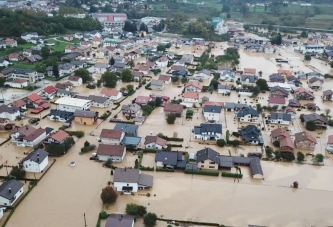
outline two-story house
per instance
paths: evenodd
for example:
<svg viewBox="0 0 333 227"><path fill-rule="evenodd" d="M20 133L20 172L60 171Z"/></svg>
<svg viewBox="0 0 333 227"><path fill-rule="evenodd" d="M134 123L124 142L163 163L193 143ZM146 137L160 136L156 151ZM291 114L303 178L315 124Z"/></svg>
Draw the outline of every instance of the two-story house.
<svg viewBox="0 0 333 227"><path fill-rule="evenodd" d="M15 101L14 101L10 104L9 105L9 106L13 106L19 108L20 114L21 115L26 115L27 111L27 106L25 102L23 100L19 99Z"/></svg>
<svg viewBox="0 0 333 227"><path fill-rule="evenodd" d="M62 130L59 130L49 135L44 141L44 143L49 144L64 144L67 138L71 136L66 132Z"/></svg>
<svg viewBox="0 0 333 227"><path fill-rule="evenodd" d="M270 87L270 97L286 98L288 97L289 93L287 90L279 86L274 86L276 87Z"/></svg>
<svg viewBox="0 0 333 227"><path fill-rule="evenodd" d="M214 150L210 148L207 148L197 151L196 156L196 161L198 164L198 168L202 169L211 170L217 170L219 169L220 159L220 154Z"/></svg>
<svg viewBox="0 0 333 227"><path fill-rule="evenodd" d="M0 108L0 117L3 118L7 119L11 121L13 121L20 117L21 116L21 112L19 107L8 105L1 105Z"/></svg>
<svg viewBox="0 0 333 227"><path fill-rule="evenodd" d="M74 87L79 86L81 86L83 83L82 78L78 76L72 75L74 76L69 76L68 78L68 82L69 80L71 84L72 83Z"/></svg>
<svg viewBox="0 0 333 227"><path fill-rule="evenodd" d="M98 160L103 161L107 161L110 159L114 162L121 162L124 160L126 153L126 147L123 145L115 145L103 144L99 144L98 148L96 153Z"/></svg>
<svg viewBox="0 0 333 227"><path fill-rule="evenodd" d="M322 85L324 82L324 80L317 77L313 77L308 80L309 86L312 89L322 89Z"/></svg>
<svg viewBox="0 0 333 227"><path fill-rule="evenodd" d="M209 105L205 105L203 109L203 114L206 122L220 122L220 116L222 109L222 107L221 106Z"/></svg>
<svg viewBox="0 0 333 227"><path fill-rule="evenodd" d="M186 166L186 162L187 161L183 160L183 156L181 152L177 152L173 151L171 152L167 151L163 151L157 150L159 151L156 151L155 159L156 167L159 168L178 169L184 169Z"/></svg>
<svg viewBox="0 0 333 227"><path fill-rule="evenodd" d="M246 85L250 85L255 86L256 82L258 79L258 77L254 75L243 75L245 74L241 75L241 82Z"/></svg>
<svg viewBox="0 0 333 227"><path fill-rule="evenodd" d="M307 114L303 115L304 122L305 126L308 122L312 121L315 122L317 128L320 129L326 129L328 125L328 123L327 119L323 116L316 113L310 113L312 114Z"/></svg>
<svg viewBox="0 0 333 227"><path fill-rule="evenodd" d="M291 115L286 113L271 113L268 117L267 121L270 123L274 124L289 125L291 121Z"/></svg>
<svg viewBox="0 0 333 227"><path fill-rule="evenodd" d="M194 128L192 131L194 135L194 139L205 140L217 140L222 138L222 124L206 124L202 123L204 124L200 124L200 126L194 126Z"/></svg>
<svg viewBox="0 0 333 227"><path fill-rule="evenodd" d="M164 139L157 136L146 136L144 144L145 148L147 149L162 150L167 148L167 141Z"/></svg>
<svg viewBox="0 0 333 227"><path fill-rule="evenodd" d="M230 94L231 92L232 87L229 85L218 84L217 90L219 94L225 94L223 95Z"/></svg>
<svg viewBox="0 0 333 227"><path fill-rule="evenodd" d="M49 86L48 86L43 89L39 92L39 95L44 99L50 100L55 98L56 96L57 90L58 89L51 85Z"/></svg>
<svg viewBox="0 0 333 227"><path fill-rule="evenodd" d="M165 103L164 106L164 111L165 115L167 115L171 113L175 114L177 117L181 117L182 115L182 114L184 107L183 105L170 103Z"/></svg>
<svg viewBox="0 0 333 227"><path fill-rule="evenodd" d="M302 87L300 88L299 88L294 91L294 95L295 99L300 100L314 100L315 97L313 93L312 93L306 89Z"/></svg>
<svg viewBox="0 0 333 227"><path fill-rule="evenodd" d="M42 173L47 166L48 164L48 152L47 152L43 149L38 149L31 152L24 158L19 162L19 166L24 170L27 172L40 173Z"/></svg>
<svg viewBox="0 0 333 227"><path fill-rule="evenodd" d="M197 92L184 92L184 95L183 93L184 100L183 100L184 102L193 103L198 103L199 101L199 93Z"/></svg>
<svg viewBox="0 0 333 227"><path fill-rule="evenodd" d="M121 110L123 114L127 117L132 118L138 117L140 116L142 111L141 110L141 106L136 103L132 103L134 104L122 105Z"/></svg>
<svg viewBox="0 0 333 227"><path fill-rule="evenodd" d="M281 128L278 128L271 131L271 133L270 138L271 136L271 142L274 143L275 141L279 141L280 151L281 152L293 152L295 147L294 143L291 138L290 134L285 130Z"/></svg>
<svg viewBox="0 0 333 227"><path fill-rule="evenodd" d="M23 189L24 184L17 180L13 179L6 181L4 181L0 187L0 205L3 206L12 206L20 197L24 192L24 187Z"/></svg>
<svg viewBox="0 0 333 227"><path fill-rule="evenodd" d="M102 88L101 92L99 92L103 95L101 96L107 97L111 100L117 101L118 100L122 97L122 93L116 89L104 88L106 87Z"/></svg>
<svg viewBox="0 0 333 227"><path fill-rule="evenodd" d="M259 119L259 115L257 110L256 110L251 107L245 107L239 111L236 116L240 122L253 123L258 123Z"/></svg>
<svg viewBox="0 0 333 227"><path fill-rule="evenodd" d="M98 139L98 141L104 144L108 144L119 145L123 139L125 135L125 134L122 130L106 129L102 129L102 130Z"/></svg>
<svg viewBox="0 0 333 227"><path fill-rule="evenodd" d="M199 84L199 82L195 81L191 81L185 85L185 92L200 92L202 91L203 85Z"/></svg>
<svg viewBox="0 0 333 227"><path fill-rule="evenodd" d="M304 131L303 132L295 133L295 138L294 143L295 141L295 147L299 149L314 150L317 143L317 141L315 137L308 132Z"/></svg>
<svg viewBox="0 0 333 227"><path fill-rule="evenodd" d="M284 83L285 81L285 79L282 75L278 74L271 74L269 77L269 81L271 82L280 83Z"/></svg>
<svg viewBox="0 0 333 227"><path fill-rule="evenodd" d="M76 124L91 125L95 124L96 120L97 122L99 112L93 111L84 110L76 109L74 113L74 121Z"/></svg>
<svg viewBox="0 0 333 227"><path fill-rule="evenodd" d="M262 145L263 143L263 141L260 129L253 125L248 125L240 130L239 133L244 141L252 145Z"/></svg>
<svg viewBox="0 0 333 227"><path fill-rule="evenodd" d="M42 141L46 138L46 130L41 128L36 129L33 127L29 125L26 125L19 128L11 134L11 141L17 145L17 146L24 147L34 147L36 146Z"/></svg>

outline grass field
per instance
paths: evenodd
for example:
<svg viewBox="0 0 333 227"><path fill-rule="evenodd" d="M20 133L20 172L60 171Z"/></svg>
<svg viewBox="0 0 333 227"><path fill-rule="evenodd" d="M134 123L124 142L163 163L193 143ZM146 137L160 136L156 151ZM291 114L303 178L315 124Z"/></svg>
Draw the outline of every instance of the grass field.
<svg viewBox="0 0 333 227"><path fill-rule="evenodd" d="M10 65L9 68L14 68L29 69L35 69L35 64L28 64L21 62L16 62L18 63L13 63L13 65Z"/></svg>

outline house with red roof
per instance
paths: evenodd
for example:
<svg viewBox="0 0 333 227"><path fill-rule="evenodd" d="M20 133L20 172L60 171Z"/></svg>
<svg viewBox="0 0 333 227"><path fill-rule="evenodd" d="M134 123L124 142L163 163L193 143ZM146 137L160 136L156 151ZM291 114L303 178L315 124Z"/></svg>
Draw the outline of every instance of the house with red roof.
<svg viewBox="0 0 333 227"><path fill-rule="evenodd" d="M198 103L199 101L199 93L197 92L184 92L183 96L184 98L184 102L194 103Z"/></svg>
<svg viewBox="0 0 333 227"><path fill-rule="evenodd" d="M272 107L274 106L278 106L278 109L282 109L283 108L281 107L286 105L286 99L281 97L269 97L268 104L268 105Z"/></svg>
<svg viewBox="0 0 333 227"><path fill-rule="evenodd" d="M9 54L8 57L9 61L17 62L21 60L21 56L20 55L16 53L11 53L13 54Z"/></svg>
<svg viewBox="0 0 333 227"><path fill-rule="evenodd" d="M151 99L151 97L147 96L139 96L135 99L135 103L139 105L144 106L148 104L148 103Z"/></svg>
<svg viewBox="0 0 333 227"><path fill-rule="evenodd" d="M27 105L27 107L34 108L38 107L39 105L42 101L42 100L41 96L36 93L33 93L29 95L25 98L24 102L25 101Z"/></svg>
<svg viewBox="0 0 333 227"><path fill-rule="evenodd" d="M118 100L122 97L122 93L116 89L112 88L108 88L104 87L105 88L102 88L101 92L99 93L101 93L103 97L107 97L111 100L117 101Z"/></svg>
<svg viewBox="0 0 333 227"><path fill-rule="evenodd" d="M8 81L5 82L5 85L10 87L17 88L23 88L28 86L28 81L25 79L19 78L15 78L15 79Z"/></svg>
<svg viewBox="0 0 333 227"><path fill-rule="evenodd" d="M139 65L138 70L136 71L138 71L144 74L144 75L148 75L150 69L149 66L145 65Z"/></svg>
<svg viewBox="0 0 333 227"><path fill-rule="evenodd" d="M92 46L94 47L98 47L102 45L102 43L103 39L99 37L93 37L92 42Z"/></svg>
<svg viewBox="0 0 333 227"><path fill-rule="evenodd" d="M11 141L14 143L18 146L23 147L34 147L36 146L46 138L46 130L41 128L36 129L28 124L17 129L11 135Z"/></svg>
<svg viewBox="0 0 333 227"><path fill-rule="evenodd" d="M161 68L167 67L168 63L168 58L165 56L160 57L159 59L157 59L155 63L156 67Z"/></svg>
<svg viewBox="0 0 333 227"><path fill-rule="evenodd" d="M51 144L64 144L65 140L69 137L71 136L66 132L62 130L57 130L59 131L54 132L47 137L44 141L44 143Z"/></svg>
<svg viewBox="0 0 333 227"><path fill-rule="evenodd" d="M57 91L58 89L51 85L49 86L48 86L43 89L39 92L39 96L40 95L42 99L50 100L55 98L56 96Z"/></svg>
<svg viewBox="0 0 333 227"><path fill-rule="evenodd" d="M294 97L298 100L314 100L315 97L313 93L312 93L308 90L302 87L299 88L295 90L294 91Z"/></svg>
<svg viewBox="0 0 333 227"><path fill-rule="evenodd" d="M201 92L203 88L203 85L199 84L199 82L195 81L192 81L188 82L185 86L185 92Z"/></svg>

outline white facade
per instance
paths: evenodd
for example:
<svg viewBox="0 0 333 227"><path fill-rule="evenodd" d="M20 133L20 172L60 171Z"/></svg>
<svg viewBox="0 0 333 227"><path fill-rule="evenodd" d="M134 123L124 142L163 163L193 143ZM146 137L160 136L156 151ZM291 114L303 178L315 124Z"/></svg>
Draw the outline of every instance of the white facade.
<svg viewBox="0 0 333 227"><path fill-rule="evenodd" d="M20 115L20 111L19 110L16 112L12 113L4 112L0 113L0 117L2 118L6 118L10 120L11 121L13 121L17 119L17 117L21 116Z"/></svg>
<svg viewBox="0 0 333 227"><path fill-rule="evenodd" d="M164 61L161 61L159 58L157 61L156 59L155 65L156 63L156 67L162 68L167 67L168 63L168 60Z"/></svg>
<svg viewBox="0 0 333 227"><path fill-rule="evenodd" d="M9 62L5 60L4 59L2 63L0 63L0 67L8 67L9 63Z"/></svg>
<svg viewBox="0 0 333 227"><path fill-rule="evenodd" d="M201 80L199 79L204 80L205 80L209 79L210 75L208 75L202 72L198 72L194 74L193 77L194 78L198 80Z"/></svg>
<svg viewBox="0 0 333 227"><path fill-rule="evenodd" d="M119 100L122 96L122 93L120 92L118 92L117 95L113 95L109 97L110 100L114 100L115 101Z"/></svg>
<svg viewBox="0 0 333 227"><path fill-rule="evenodd" d="M218 89L218 93L221 94L229 94L231 91L227 89Z"/></svg>
<svg viewBox="0 0 333 227"><path fill-rule="evenodd" d="M82 78L80 78L76 81L70 80L70 81L73 85L74 87L79 86L80 86L84 83L82 83Z"/></svg>
<svg viewBox="0 0 333 227"><path fill-rule="evenodd" d="M146 149L151 149L162 150L163 148L164 147L154 142L147 144L145 146Z"/></svg>
<svg viewBox="0 0 333 227"><path fill-rule="evenodd" d="M221 139L222 138L222 134L220 133L216 133L216 134L212 132L213 133L207 132L209 133L195 134L194 133L194 137L195 139L206 140L211 140L211 137L215 137L215 140Z"/></svg>
<svg viewBox="0 0 333 227"><path fill-rule="evenodd" d="M320 44L310 45L306 45L302 44L304 45L299 46L299 51L303 54L307 53L307 52L311 53L322 54L324 51L324 46Z"/></svg>
<svg viewBox="0 0 333 227"><path fill-rule="evenodd" d="M8 199L1 196L0 197L0 205L5 206L12 206L17 200L24 192L24 188L22 187L14 196L15 199L12 201L11 201Z"/></svg>
<svg viewBox="0 0 333 227"><path fill-rule="evenodd" d="M43 133L35 139L33 141L29 141L25 139L24 139L21 141L19 141L13 140L13 136L12 138L12 142L16 143L17 146L22 147L34 147L36 146L46 138L46 132Z"/></svg>
<svg viewBox="0 0 333 227"><path fill-rule="evenodd" d="M192 85L185 87L185 91L188 92L201 92L201 89Z"/></svg>
<svg viewBox="0 0 333 227"><path fill-rule="evenodd" d="M206 122L211 121L219 122L220 120L220 113L206 112L204 112L204 117Z"/></svg>
<svg viewBox="0 0 333 227"><path fill-rule="evenodd" d="M65 97L61 97L63 98L59 98L55 103L57 105L57 109L59 110L71 112L75 112L75 110L86 110L90 108L92 103L90 100L81 99Z"/></svg>
<svg viewBox="0 0 333 227"><path fill-rule="evenodd" d="M27 172L40 173L45 169L48 164L48 157L46 157L40 164L31 160L27 160L23 162L23 169Z"/></svg>
<svg viewBox="0 0 333 227"><path fill-rule="evenodd" d="M122 188L125 187L132 187L132 191L130 192L137 192L138 190L138 183L134 183L118 182L114 182L114 187L115 187L117 191L123 191Z"/></svg>
<svg viewBox="0 0 333 227"><path fill-rule="evenodd" d="M110 160L111 158L112 162L117 162L119 163L123 161L125 157L126 152L126 148L124 148L124 151L122 156L115 156L101 155L97 155L98 159L98 160L103 161L108 161L109 158Z"/></svg>
<svg viewBox="0 0 333 227"><path fill-rule="evenodd" d="M240 123L241 122L250 123L258 123L259 121L259 117L251 117L251 114L247 114L249 115L244 115L244 116L239 118Z"/></svg>
<svg viewBox="0 0 333 227"><path fill-rule="evenodd" d="M199 102L199 99L195 98L184 98L184 102L197 103Z"/></svg>
<svg viewBox="0 0 333 227"><path fill-rule="evenodd" d="M269 122L273 124L277 124L288 125L290 124L290 121L288 121L281 119L270 119Z"/></svg>
<svg viewBox="0 0 333 227"><path fill-rule="evenodd" d="M122 134L120 138L120 139L103 138L99 137L98 139L101 143L106 144L115 145L119 145L123 138L124 138L125 134L123 131Z"/></svg>

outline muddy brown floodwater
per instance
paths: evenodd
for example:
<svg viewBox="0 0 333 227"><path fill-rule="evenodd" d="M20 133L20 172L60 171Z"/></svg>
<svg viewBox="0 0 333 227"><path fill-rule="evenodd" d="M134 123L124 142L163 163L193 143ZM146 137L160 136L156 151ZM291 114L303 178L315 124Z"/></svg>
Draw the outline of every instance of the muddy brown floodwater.
<svg viewBox="0 0 333 227"><path fill-rule="evenodd" d="M331 126L325 131L310 132L319 140L314 153L321 153L325 155L324 166L314 166L309 156L304 164L261 161L265 180L253 180L247 167L242 167L243 179L236 183L233 179L218 177L187 175L183 173L147 172L155 177L153 189L142 191L135 195L120 195L116 203L107 207L102 204L100 197L101 190L112 178L109 169L103 168L102 164L89 160L90 154L79 155L79 152L85 140L97 145L97 138L103 128L113 128L115 124L99 120L95 126L73 125L70 130L84 130L86 133L65 156L56 159L57 161L45 176L17 208L7 226L12 227L32 226L37 227L71 227L84 226L84 213L86 216L87 226L96 226L98 213L104 209L108 212L124 213L125 204L132 202L147 206L148 211L156 213L160 217L171 219L211 222L234 226L246 226L247 224L273 226L288 226L292 227L305 226L325 226L332 225L333 182L332 177L333 168L332 155L326 153L325 148L328 135L333 134ZM141 147L146 135L154 135L160 132L168 136L176 136L184 138L182 150L194 153L198 150L208 146L225 155L241 155L252 151L261 152L261 148L254 146L242 146L238 148L220 148L215 145L204 144L194 140L191 131L194 126L204 122L201 112L202 108L195 109L193 120L177 118L175 125L168 125L165 120L163 108L159 107L147 118L145 123L139 127L138 134L142 138ZM269 74L276 73L279 67L269 59L279 56L287 57L291 60L289 64L283 64L281 68L309 72L314 68L324 74L330 72L330 68L318 60L313 58L308 65L302 61L303 57L289 48L279 48L276 54L251 53L240 50L240 69L250 67L263 72L263 78L268 79ZM225 102L239 102L254 105L258 103L267 106L268 93L260 94L257 100L246 97L240 97L234 92L228 97L215 93L201 93L199 97L208 96L210 101ZM140 88L133 96L126 99L124 105L140 95L158 94L179 98L184 86L178 87L170 84L162 91L153 91ZM17 162L16 156L22 157L27 148L18 148L8 142L0 151L0 162L7 160L14 166ZM226 130L232 132L245 125L237 122L232 112L223 112L220 117L225 135ZM305 130L299 119L299 113L309 113L305 111L298 111L298 116L289 127L292 137L295 133ZM185 45L179 50L171 47L171 51L179 54L190 53L200 56L204 49L199 50ZM138 155L127 152L125 159L122 163L114 164L118 167L132 167ZM332 108L332 103L320 101L321 91L315 91L315 103L322 109L317 113L323 113L325 108ZM100 89L91 90L83 87L74 87L74 91L87 95L92 94L98 95ZM145 154L141 165L154 166L154 154ZM266 145L271 145L269 141L270 131L278 126L271 125L262 132ZM43 119L38 126L59 128L61 124ZM221 54L227 47L227 43L217 43L217 48L212 49L212 54ZM325 79L324 90L333 87L332 81ZM289 186L295 181L299 182L300 189L293 189ZM166 222L158 222L157 227L166 227ZM128 84L119 82L117 88L123 87ZM73 161L77 162L75 168L68 165ZM120 111L110 109L113 116ZM107 110L94 108L102 114ZM140 220L135 226L144 226ZM6 138L6 134L0 134L1 139ZM149 192L151 197L144 196ZM2 168L0 174L5 174ZM140 58L136 62L144 60Z"/></svg>

